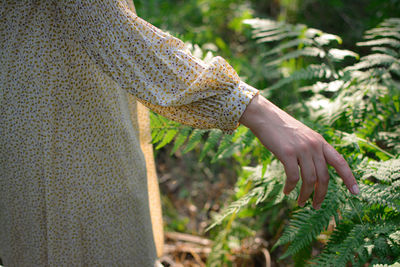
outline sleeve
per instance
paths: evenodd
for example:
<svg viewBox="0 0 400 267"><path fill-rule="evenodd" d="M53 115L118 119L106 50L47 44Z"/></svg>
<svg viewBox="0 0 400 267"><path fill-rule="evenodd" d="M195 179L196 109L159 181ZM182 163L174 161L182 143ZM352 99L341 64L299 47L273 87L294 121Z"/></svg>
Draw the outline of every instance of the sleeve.
<svg viewBox="0 0 400 267"><path fill-rule="evenodd" d="M140 18L127 7L125 1L119 0L64 0L57 2L58 7L74 36L98 66L122 88L137 97L137 99L154 111L176 121L199 128L218 128L227 133L231 133L238 127L240 118L250 100L258 93L256 89L241 81L232 67L222 57L216 57L208 64L193 56L185 47L182 41L164 32Z"/></svg>

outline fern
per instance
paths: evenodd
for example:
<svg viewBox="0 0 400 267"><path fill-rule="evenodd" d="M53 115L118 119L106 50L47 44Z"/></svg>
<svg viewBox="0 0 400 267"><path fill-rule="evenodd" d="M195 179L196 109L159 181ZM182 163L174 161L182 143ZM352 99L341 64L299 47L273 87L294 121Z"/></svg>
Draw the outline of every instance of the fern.
<svg viewBox="0 0 400 267"><path fill-rule="evenodd" d="M399 137L397 133L399 105L397 101L399 95L398 88L392 76L399 65L399 54L396 49L391 48L397 38L398 26L388 27L393 21L387 21L378 26L386 25L386 29L379 31L367 31L366 42L359 43L364 46L373 46L371 54L360 58L360 62L342 69L335 63L341 63L348 56L359 59L355 52L328 47L335 38L329 35L325 41L317 40L322 34L316 30L314 34L305 27L288 27L283 23L262 22L261 20L248 21L255 29L255 36L262 43L280 40L280 44L264 55L270 59L268 66L279 68L284 62L295 59L299 60L309 56L320 63L309 64L285 77L268 89L276 89L295 82L310 83L309 89L320 99L325 99L338 109L332 112L327 112L327 107L320 106L316 108L320 116L315 117L322 121L329 117L331 127L342 128L355 133L338 140L345 149L356 148L351 152L366 160L362 165L359 159L355 161L363 167L358 170L361 183L361 192L359 196L346 199L342 186L334 182L330 183L328 193L320 210L315 211L307 207L296 212L279 240L273 247L289 244L282 258L293 256L298 263L304 262L307 253L321 232L326 229L333 216L337 225L321 255L308 262L320 266L345 266L350 263L357 267L369 262L393 262L400 249L398 242L400 197L400 160L368 139L375 138L384 128L391 133L383 135L386 143L393 142ZM266 196L272 192L271 181L262 181L265 185L265 191L256 185L249 193L235 201L224 211L215 223L221 223L230 215L251 204L254 198L261 212L265 206L271 207L270 203L265 203ZM381 162L368 160L366 153L374 158L388 160ZM314 83L316 79L327 79L326 83ZM285 29L281 31L276 29L281 26ZM331 139L337 130L332 130ZM299 39L292 40L296 34ZM385 46L375 48L376 44ZM329 99L323 95L333 96Z"/></svg>
<svg viewBox="0 0 400 267"><path fill-rule="evenodd" d="M272 66L277 65L285 61L292 59L296 59L302 57L308 56L309 57L318 57L322 58L326 56L326 55L325 51L319 48L315 47L306 47L300 50L296 50L285 54L285 55L273 60L266 64L266 66Z"/></svg>
<svg viewBox="0 0 400 267"><path fill-rule="evenodd" d="M337 217L337 210L341 204L345 201L341 191L340 191L335 183L330 183L328 190L328 194L322 205L320 210L316 211L309 208L303 209L294 215L288 227L286 227L285 232L274 246L275 247L291 242L291 244L286 252L282 255L282 259L299 252L303 249L310 246L323 229L327 227L332 217Z"/></svg>
<svg viewBox="0 0 400 267"><path fill-rule="evenodd" d="M368 167L363 175L362 180L369 182L374 181L373 185L362 184L360 197L369 204L376 204L384 206L392 209L400 213L400 187L398 183L392 183L400 180L400 160L393 159L385 162L373 162L369 163Z"/></svg>
<svg viewBox="0 0 400 267"><path fill-rule="evenodd" d="M376 184L369 186L365 185L361 185L361 198L366 202L371 205L378 204L393 209L398 212L400 212L400 190L396 190L393 186L389 186Z"/></svg>
<svg viewBox="0 0 400 267"><path fill-rule="evenodd" d="M354 251L356 251L363 243L364 237L367 230L364 225L343 225L346 227L337 227L333 235L333 236L337 241L340 237L340 243L333 245L329 244L323 253L315 261L311 262L317 266L346 266L347 262L351 260L354 255Z"/></svg>
<svg viewBox="0 0 400 267"><path fill-rule="evenodd" d="M379 39L362 42L357 43L357 45L362 46L387 46L392 47L396 49L400 48L400 41L396 39L392 38L383 38Z"/></svg>
<svg viewBox="0 0 400 267"><path fill-rule="evenodd" d="M227 154L230 152L232 152L233 146L234 148L232 141L233 136L231 135L224 135L221 141L216 154L215 155L212 160L212 162L214 162L218 159L222 157L221 155Z"/></svg>
<svg viewBox="0 0 400 267"><path fill-rule="evenodd" d="M281 87L286 84L291 83L297 80L309 80L314 78L323 79L327 79L331 78L333 74L331 70L326 64L317 65L312 64L303 69L298 70L288 77L284 78L280 80L269 88L269 90L273 90Z"/></svg>
<svg viewBox="0 0 400 267"><path fill-rule="evenodd" d="M363 172L362 176L365 181L372 179L385 182L384 190L382 190L383 185L377 184L368 185L364 183L361 188L360 202L353 202L354 213L350 210L342 214L342 218L335 230L332 234L327 246L319 257L313 262L318 265L329 266L343 266L350 261L354 264L358 263L362 264L373 258L379 258L381 261L390 255L397 255L400 250L397 234L400 228L399 222L400 218L400 213L398 209L400 189L396 186L392 186L393 195L387 194L390 199L385 199L382 196L390 185L389 183L398 180L397 175L391 176L392 173L398 173L399 169L400 160L392 160L384 162L375 162L367 165ZM397 205L397 209L392 207ZM358 258L353 256L358 254Z"/></svg>
<svg viewBox="0 0 400 267"><path fill-rule="evenodd" d="M397 58L399 56L399 52L391 48L383 47L373 47L372 46L371 51L378 52Z"/></svg>
<svg viewBox="0 0 400 267"><path fill-rule="evenodd" d="M168 130L162 138L162 141L157 145L156 149L163 147L171 142L178 133L180 131L176 129L170 129L172 130Z"/></svg>
<svg viewBox="0 0 400 267"><path fill-rule="evenodd" d="M204 158L208 151L215 147L218 143L221 138L222 134L222 131L220 130L213 130L209 132L209 135L207 140L205 143L199 158L199 160L202 160Z"/></svg>
<svg viewBox="0 0 400 267"><path fill-rule="evenodd" d="M400 62L397 58L390 55L384 54L372 54L362 58L361 62L360 62L353 66L348 68L348 70L357 70L375 67L379 66L390 67L394 64L399 64Z"/></svg>
<svg viewBox="0 0 400 267"><path fill-rule="evenodd" d="M327 246L324 251L313 263L317 265L328 266L345 266L347 262L351 261L356 266L361 266L366 262L372 258L379 257L381 262L388 256L390 251L394 255L398 252L400 247L396 245L392 250L390 247L392 242L389 237L392 232L399 228L396 224L390 223L384 223L379 225L367 223L365 224L355 224L348 222L340 225L336 228ZM358 254L358 257L353 256Z"/></svg>
<svg viewBox="0 0 400 267"><path fill-rule="evenodd" d="M356 58L354 59L359 59L359 55L358 54L354 52L349 50L345 50L341 49L331 48L328 52L328 57L332 60L336 62L340 62L344 60L347 57Z"/></svg>
<svg viewBox="0 0 400 267"><path fill-rule="evenodd" d="M251 203L259 204L267 200L275 199L274 205L283 200L283 195L282 191L284 183L282 178L284 175L284 171L281 165L276 161L270 165L270 167L264 175L262 173L262 166L254 167L248 167L244 169L246 174L246 179L248 182L245 186L253 188L246 190L247 192L237 200L232 203L217 215L213 219L213 223L208 228L208 230L222 223L225 219L234 214L236 214ZM279 202L277 196L278 194L282 196Z"/></svg>
<svg viewBox="0 0 400 267"><path fill-rule="evenodd" d="M205 132L205 130L199 129L195 129L188 138L187 143L184 150L183 149L183 153L186 153L190 151L196 147L202 140L202 137Z"/></svg>
<svg viewBox="0 0 400 267"><path fill-rule="evenodd" d="M302 83L306 81L325 80L333 80L339 77L334 63L341 63L348 57L358 59L359 55L351 51L331 47L335 44L341 44L343 40L338 36L326 33L316 29L310 28L304 25L291 25L280 22L274 22L270 20L254 19L250 20L246 20L245 23L251 25L254 30L254 37L257 38L259 43L272 43L280 41L278 45L263 55L268 63L266 65L273 73L277 69L281 71L282 77L275 83L270 86L267 90L275 90L286 86L298 81ZM303 67L304 62L315 62L323 61L323 64L307 64ZM295 71L285 66L295 66L299 69Z"/></svg>
<svg viewBox="0 0 400 267"><path fill-rule="evenodd" d="M288 49L291 48L291 49L303 46L304 45L311 45L313 44L312 40L301 38L297 39L296 39L280 44L274 48L263 54L261 55L266 56L270 56L279 53Z"/></svg>
<svg viewBox="0 0 400 267"><path fill-rule="evenodd" d="M374 264L373 267L400 267L400 262L396 262L396 263L388 265L389 264Z"/></svg>
<svg viewBox="0 0 400 267"><path fill-rule="evenodd" d="M370 162L362 178L364 180L373 178L379 180L379 181L388 183L389 182L393 182L400 179L400 160L393 159L385 162Z"/></svg>
<svg viewBox="0 0 400 267"><path fill-rule="evenodd" d="M274 77L265 77L271 79L271 86L264 93L270 95L293 92L295 102L297 94L304 94L303 103L293 103L290 108L306 118L311 118L307 122L322 133L347 159L359 180L361 192L358 196L350 196L333 172L326 198L320 210L314 211L308 205L293 212L290 222L273 248L285 246L282 258L291 257L300 265L306 264L321 266L363 266L370 264L389 266L400 259L400 160L397 156L400 152L400 83L400 19L389 19L365 33L364 40L357 45L370 49L370 53L360 57L356 52L340 49L341 37L304 26L269 20L256 19L244 21L253 28L253 35L259 45L272 48L262 55L269 71L280 75L278 80ZM240 222L253 221L255 216L268 216L272 211L281 209L283 203L292 205L296 195L295 189L287 198L282 192L285 174L281 164L271 158L271 154L258 142L250 130L242 126L232 135L224 135L218 130L196 130L168 120L156 114L151 114L152 136L157 149L173 142L172 154L182 148L184 154L199 146L200 160L210 155L213 162L231 157L256 167L244 167L235 188L231 203L214 217L209 229L222 229L216 237L214 248L216 252L210 257L209 262L227 261L229 235ZM308 260L313 243L319 239L322 231L329 238L321 254ZM337 226L332 231L326 230L333 217ZM245 235L255 234L248 231Z"/></svg>
<svg viewBox="0 0 400 267"><path fill-rule="evenodd" d="M189 127L185 127L176 135L174 145L171 151L171 154L174 154L185 142L188 137L190 132L191 132L191 128ZM157 150L158 149L162 147L157 146Z"/></svg>

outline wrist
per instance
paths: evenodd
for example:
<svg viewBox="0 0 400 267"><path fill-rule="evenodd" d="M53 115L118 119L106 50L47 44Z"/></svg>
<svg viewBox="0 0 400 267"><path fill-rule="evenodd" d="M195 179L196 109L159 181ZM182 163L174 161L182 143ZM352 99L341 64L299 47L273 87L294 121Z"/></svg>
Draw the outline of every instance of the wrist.
<svg viewBox="0 0 400 267"><path fill-rule="evenodd" d="M240 123L254 131L262 125L268 123L269 114L273 113L273 109L274 105L262 96L260 94L256 94L246 108L242 116L239 121Z"/></svg>

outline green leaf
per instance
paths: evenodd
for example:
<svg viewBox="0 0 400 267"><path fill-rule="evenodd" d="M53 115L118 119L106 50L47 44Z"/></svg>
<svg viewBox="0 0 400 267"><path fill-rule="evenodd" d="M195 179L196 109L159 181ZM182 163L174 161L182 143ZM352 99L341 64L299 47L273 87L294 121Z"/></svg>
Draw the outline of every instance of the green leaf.
<svg viewBox="0 0 400 267"><path fill-rule="evenodd" d="M325 52L322 49L314 47L306 47L303 49L290 52L272 61L267 63L266 66L270 66L277 65L283 62L288 60L306 56L309 57L318 57L322 58L325 56Z"/></svg>
<svg viewBox="0 0 400 267"><path fill-rule="evenodd" d="M328 55L332 57L333 59L337 61L341 61L344 60L345 57L353 57L358 60L359 59L359 55L356 53L349 50L336 49L334 48L329 50Z"/></svg>
<svg viewBox="0 0 400 267"><path fill-rule="evenodd" d="M167 131L162 139L162 141L157 145L156 149L159 149L170 143L179 131L178 129L172 129Z"/></svg>
<svg viewBox="0 0 400 267"><path fill-rule="evenodd" d="M209 151L216 146L222 135L222 131L220 130L212 130L209 134L209 136L206 142L205 143L199 158L200 161L203 160L208 151Z"/></svg>
<svg viewBox="0 0 400 267"><path fill-rule="evenodd" d="M188 138L191 131L191 128L189 127L185 127L179 132L175 139L174 145L172 149L170 154L172 155L173 154L184 144L187 138Z"/></svg>
<svg viewBox="0 0 400 267"><path fill-rule="evenodd" d="M379 39L362 42L358 42L357 45L360 46L383 46L385 45L390 46L397 49L400 48L400 40L395 39L391 38L381 38L383 39Z"/></svg>
<svg viewBox="0 0 400 267"><path fill-rule="evenodd" d="M227 150L231 148L232 146L232 141L233 135L224 135L220 144L217 152L214 156L211 162L213 163L217 161L218 157Z"/></svg>
<svg viewBox="0 0 400 267"><path fill-rule="evenodd" d="M202 139L202 135L206 132L206 130L200 129L195 129L191 134L186 145L184 150L183 153L186 153L192 150L199 144Z"/></svg>
<svg viewBox="0 0 400 267"><path fill-rule="evenodd" d="M317 43L323 46L326 45L330 44L332 41L336 41L338 44L342 44L343 41L342 40L339 36L331 34L323 33L322 32L319 36L314 39Z"/></svg>

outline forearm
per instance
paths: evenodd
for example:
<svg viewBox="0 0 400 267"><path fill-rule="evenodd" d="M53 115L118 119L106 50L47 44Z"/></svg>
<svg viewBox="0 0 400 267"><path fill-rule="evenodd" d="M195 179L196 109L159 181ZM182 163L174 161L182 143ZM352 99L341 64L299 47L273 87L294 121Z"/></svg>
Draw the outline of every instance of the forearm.
<svg viewBox="0 0 400 267"><path fill-rule="evenodd" d="M258 93L251 101L242 115L240 119L240 123L249 128L253 131L257 132L267 125L270 127L278 126L281 127L286 124L287 119L290 117L289 115L264 97L259 94Z"/></svg>

